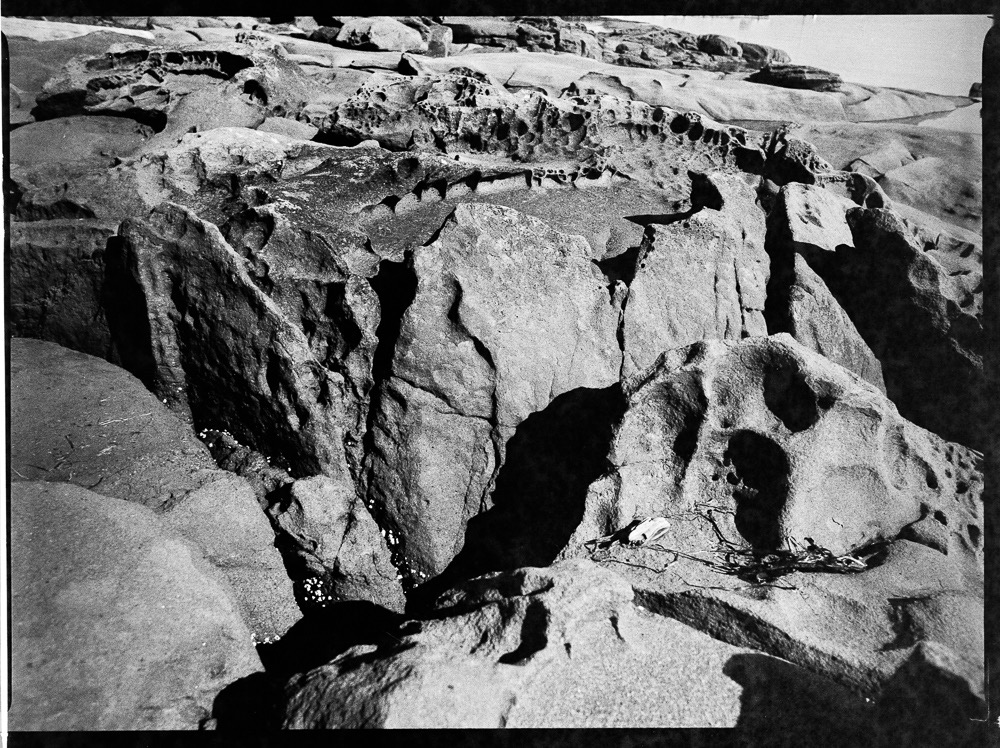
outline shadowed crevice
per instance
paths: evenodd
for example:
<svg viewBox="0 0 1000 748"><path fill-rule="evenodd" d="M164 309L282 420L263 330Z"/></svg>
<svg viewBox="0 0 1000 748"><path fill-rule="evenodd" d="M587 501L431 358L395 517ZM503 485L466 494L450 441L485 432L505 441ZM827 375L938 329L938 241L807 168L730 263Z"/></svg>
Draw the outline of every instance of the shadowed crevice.
<svg viewBox="0 0 1000 748"><path fill-rule="evenodd" d="M533 414L522 422L506 445L506 461L498 473L492 497L493 507L469 521L462 550L442 573L414 590L409 596L408 609L418 610L451 586L484 573L527 566L546 566L554 560L582 519L587 491L591 483L605 472L613 428L624 412L625 402L619 384L600 389L580 388L559 395L543 410Z"/></svg>

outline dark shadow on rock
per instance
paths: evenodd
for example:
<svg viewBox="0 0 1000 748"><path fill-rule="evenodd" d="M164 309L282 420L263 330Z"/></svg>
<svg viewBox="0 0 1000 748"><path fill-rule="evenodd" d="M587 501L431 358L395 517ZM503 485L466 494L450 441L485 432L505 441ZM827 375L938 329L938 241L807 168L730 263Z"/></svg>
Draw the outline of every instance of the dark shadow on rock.
<svg viewBox="0 0 1000 748"><path fill-rule="evenodd" d="M790 468L787 456L779 445L767 437L751 431L742 430L736 432L730 437L724 456L724 463L731 468L727 480L735 486L733 495L737 503L735 521L738 532L758 550L775 550L780 544L780 518L787 500Z"/></svg>
<svg viewBox="0 0 1000 748"><path fill-rule="evenodd" d="M522 623L521 640L517 648L500 656L497 662L503 664L525 664L537 652L545 648L548 642L547 630L548 626L548 614L546 606L541 600L533 599L528 603Z"/></svg>
<svg viewBox="0 0 1000 748"><path fill-rule="evenodd" d="M280 727L277 706L280 696L282 681L266 673L253 673L226 686L215 698L212 710L212 717L216 722L216 730L231 732L252 732L276 730Z"/></svg>
<svg viewBox="0 0 1000 748"><path fill-rule="evenodd" d="M873 705L863 697L832 681L784 660L762 654L739 654L731 657L723 667L723 672L742 687L741 708L734 736L740 737L733 744L786 746L819 745L831 747L842 746L871 745L867 728L874 713Z"/></svg>
<svg viewBox="0 0 1000 748"><path fill-rule="evenodd" d="M951 746L970 747L987 745L987 728L988 713L985 700L973 693L967 680L950 667L946 657L942 658L934 644L920 642L914 648L911 654L882 688L876 707L877 731L883 745L932 746Z"/></svg>
<svg viewBox="0 0 1000 748"><path fill-rule="evenodd" d="M369 601L345 601L330 604L323 608L311 612L294 624L282 638L275 643L258 645L258 652L265 670L269 675L284 679L294 674L308 671L325 664L351 647L362 644L384 646L399 643L398 628L405 618L401 615Z"/></svg>
<svg viewBox="0 0 1000 748"><path fill-rule="evenodd" d="M625 411L625 400L618 383L603 389L579 388L558 396L543 410L533 414L523 421L506 445L506 460L498 475L492 496L494 507L469 520L462 550L441 574L412 591L409 596L407 612L419 611L445 590L457 583L488 572L528 566L545 566L551 563L564 546L582 518L586 494L590 484L605 472L613 428Z"/></svg>
<svg viewBox="0 0 1000 748"><path fill-rule="evenodd" d="M404 616L367 601L345 601L332 604L303 616L278 642L259 644L256 648L266 672L255 673L231 683L218 694L213 704L212 715L218 731L243 732L276 730L280 728L280 715L278 711L284 685L291 676L320 667L355 645L372 644L391 650L399 645L399 628Z"/></svg>

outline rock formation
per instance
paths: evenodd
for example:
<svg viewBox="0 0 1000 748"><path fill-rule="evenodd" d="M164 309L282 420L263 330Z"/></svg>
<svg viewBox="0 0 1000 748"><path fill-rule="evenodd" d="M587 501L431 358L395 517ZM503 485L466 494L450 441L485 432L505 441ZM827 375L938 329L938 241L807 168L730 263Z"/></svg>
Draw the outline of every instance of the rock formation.
<svg viewBox="0 0 1000 748"><path fill-rule="evenodd" d="M986 406L981 136L915 123L972 100L865 85L794 63L783 51L715 34L696 35L632 21L579 17L138 17L4 19L11 59L9 237L13 729L17 730L389 727L736 727L745 743L975 744L985 715L984 627Z"/></svg>

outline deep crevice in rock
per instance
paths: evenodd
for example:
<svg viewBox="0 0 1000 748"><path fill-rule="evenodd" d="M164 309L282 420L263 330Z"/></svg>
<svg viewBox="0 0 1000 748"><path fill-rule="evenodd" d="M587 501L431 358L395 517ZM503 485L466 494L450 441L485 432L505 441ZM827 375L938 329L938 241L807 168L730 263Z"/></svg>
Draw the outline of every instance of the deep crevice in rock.
<svg viewBox="0 0 1000 748"><path fill-rule="evenodd" d="M413 266L412 252L407 252L401 262L386 260L380 261L378 273L368 282L378 296L380 307L380 321L376 329L377 345L373 356L372 371L372 385L362 445L366 459L375 449L374 434L375 420L381 409L382 398L387 394L386 382L391 375L393 358L400 333L404 314L416 297L417 279ZM364 503L381 529L388 525L384 508L371 500L372 492L362 485L361 490L367 490L368 500ZM393 548L390 559L397 569L404 569L404 563L397 549ZM370 484L371 473L369 468L366 483Z"/></svg>
<svg viewBox="0 0 1000 748"><path fill-rule="evenodd" d="M579 388L559 395L547 407L524 420L506 445L506 461L497 474L490 509L472 518L467 525L463 549L443 572L411 593L407 607L418 610L454 584L487 572L550 564L564 546L583 516L585 497L590 484L607 470L606 458L614 426L624 413L625 401L620 386L616 384L603 389Z"/></svg>

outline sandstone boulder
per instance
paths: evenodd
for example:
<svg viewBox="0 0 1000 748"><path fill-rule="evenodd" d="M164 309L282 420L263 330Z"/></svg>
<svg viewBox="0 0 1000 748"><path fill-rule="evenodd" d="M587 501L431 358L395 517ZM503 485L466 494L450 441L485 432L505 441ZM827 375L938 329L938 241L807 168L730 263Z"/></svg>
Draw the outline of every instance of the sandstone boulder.
<svg viewBox="0 0 1000 748"><path fill-rule="evenodd" d="M714 55L733 57L742 57L742 49L739 43L734 39L725 36L714 34L700 35L697 40L698 48L702 51Z"/></svg>
<svg viewBox="0 0 1000 748"><path fill-rule="evenodd" d="M560 557L590 557L628 576L642 605L739 646L752 646L833 678L874 698L919 641L936 641L958 652L974 690L981 689L982 530L983 512L981 455L904 421L884 395L852 373L803 348L784 335L733 343L712 341L668 352L647 373L625 381L626 409L615 427L608 454L611 468L590 485L581 519ZM598 551L591 542L628 525L634 518L665 517L670 526L653 547L614 546ZM790 562L808 557L808 548L822 548L834 557L854 553L868 559L851 573L828 573Z"/></svg>
<svg viewBox="0 0 1000 748"><path fill-rule="evenodd" d="M881 365L847 314L819 276L810 268L809 261L821 252L836 253L839 247L853 247L854 240L846 218L847 210L857 206L854 202L822 187L792 182L783 187L768 218L769 232L768 242L772 273L768 288L767 311L769 332L787 332L800 343L857 374L879 389L885 391Z"/></svg>
<svg viewBox="0 0 1000 748"><path fill-rule="evenodd" d="M839 89L842 79L838 74L812 67L800 65L771 63L747 78L747 80L758 83L786 88L806 89L818 91L835 91Z"/></svg>
<svg viewBox="0 0 1000 748"><path fill-rule="evenodd" d="M536 219L491 205L460 205L432 244L414 250L407 293L412 301L404 310L391 367L374 411L371 497L376 505L383 506L404 543L407 560L419 573L440 572L459 550L465 522L484 507L491 479L503 460L503 446L519 423L558 395L582 387L605 387L617 379L621 358L616 336L618 312L610 303L602 274L590 261L590 248L581 238L557 233Z"/></svg>
<svg viewBox="0 0 1000 748"><path fill-rule="evenodd" d="M194 544L230 585L234 602L253 634L261 639L282 634L300 617L281 558L274 546L275 537L248 484L241 479L216 468L208 452L189 427L169 411L131 375L108 362L41 341L14 338L12 348L11 387L12 466L16 480L71 482L101 494L145 506L156 512L162 523Z"/></svg>
<svg viewBox="0 0 1000 748"><path fill-rule="evenodd" d="M9 32L8 24L16 21L9 18L5 20L4 32L10 57L10 86L8 96L11 126L35 121L33 111L36 105L36 99L42 92L44 84L52 77L61 73L62 67L74 57L80 55L102 55L109 47L117 43L140 44L152 43L132 35L127 29L117 33L111 28L88 29L84 35L46 41L37 41L29 36L20 36ZM15 19L23 23L48 24L44 22ZM66 24L74 27L73 32L87 27L75 24Z"/></svg>
<svg viewBox="0 0 1000 748"><path fill-rule="evenodd" d="M404 51L420 49L423 43L419 32L391 18L383 17L373 18L352 18L345 21L336 37L336 43L344 46L377 51Z"/></svg>
<svg viewBox="0 0 1000 748"><path fill-rule="evenodd" d="M886 193L892 198L971 231L982 232L982 181L973 174L969 174L956 165L937 157L925 157L886 171L879 181Z"/></svg>
<svg viewBox="0 0 1000 748"><path fill-rule="evenodd" d="M742 51L742 57L746 62L754 67L760 68L773 64L787 64L791 62L789 55L782 50L764 45L746 42L741 42L739 45Z"/></svg>
<svg viewBox="0 0 1000 748"><path fill-rule="evenodd" d="M113 497L142 504L156 511L177 503L215 477L214 462L188 425L174 415L132 375L109 362L44 341L15 338L12 342L11 379L11 465L15 479L71 482Z"/></svg>
<svg viewBox="0 0 1000 748"><path fill-rule="evenodd" d="M40 122L30 123L13 131L10 140L11 177L21 191L35 187L57 183L64 183L89 172L112 167L139 149L152 136L152 129L135 121L118 117L98 116L71 116Z"/></svg>
<svg viewBox="0 0 1000 748"><path fill-rule="evenodd" d="M117 252L109 260L109 279L121 292L108 308L111 331L122 363L172 406L195 415L199 426L232 432L241 442L257 447L266 439L266 452L297 475L325 472L347 476L344 437L358 428L362 414L356 412L344 375L316 358L304 329L291 323L249 272L243 258L225 241L218 229L179 205L168 203L156 208L147 219L129 219L122 224Z"/></svg>
<svg viewBox="0 0 1000 748"><path fill-rule="evenodd" d="M970 267L954 276L929 252L922 251L904 222L893 213L884 209L851 208L846 215L853 237L853 249L846 247L833 254L816 255L811 267L820 275L880 361L888 395L907 417L931 430L976 448L986 444L980 401L984 347L982 324L982 290L971 274L982 270Z"/></svg>
<svg viewBox="0 0 1000 748"><path fill-rule="evenodd" d="M149 149L162 142L174 143L188 132L223 126L257 126L268 116L294 116L315 92L313 84L295 65L273 50L248 38L249 44L216 44L196 43L175 48L128 45L113 47L102 56L76 58L68 63L62 75L47 82L35 111L36 118L44 119L75 114L108 114L130 117L152 127L159 135L150 141Z"/></svg>
<svg viewBox="0 0 1000 748"><path fill-rule="evenodd" d="M737 339L768 334L763 314L768 276L768 258L764 249L765 217L755 203L754 191L738 176L715 174L697 181L691 202L700 200L710 203L691 216L680 216L673 222L651 225L637 256L623 304L622 336L624 355L623 373L627 375L646 369L663 351L705 339ZM699 187L714 194L707 198L696 194Z"/></svg>
<svg viewBox="0 0 1000 748"><path fill-rule="evenodd" d="M895 537L905 526L922 518L921 505L944 514L948 530L973 565L981 555L978 532L965 530L981 521L981 479L977 472L978 455L905 421L883 394L856 375L803 348L786 335L732 342L709 341L663 354L652 368L624 382L628 406L610 449L611 473L592 485L583 520L574 535L578 542L609 533L627 524L634 516L674 516L702 505L718 507L718 527L729 537L759 548L782 548L789 538L801 543L806 537L839 555L874 540ZM686 520L675 529L679 539L695 531Z"/></svg>
<svg viewBox="0 0 1000 748"><path fill-rule="evenodd" d="M336 601L349 600L367 600L401 613L405 603L398 573L391 563L387 534L382 533L350 482L337 481L325 475L297 480L271 495L269 513L278 529L280 543L298 579L304 607L307 613Z"/></svg>
<svg viewBox="0 0 1000 748"><path fill-rule="evenodd" d="M148 508L66 484L15 482L11 503L11 675L14 692L9 724L16 730L107 730L194 729L209 716L214 698L225 685L260 669L251 634L230 599L227 590L193 547L165 527Z"/></svg>

